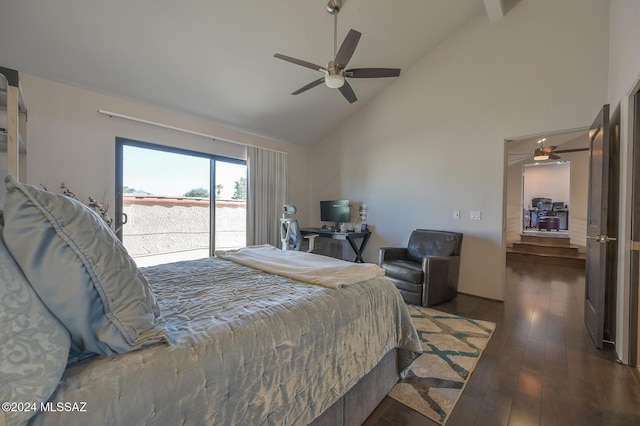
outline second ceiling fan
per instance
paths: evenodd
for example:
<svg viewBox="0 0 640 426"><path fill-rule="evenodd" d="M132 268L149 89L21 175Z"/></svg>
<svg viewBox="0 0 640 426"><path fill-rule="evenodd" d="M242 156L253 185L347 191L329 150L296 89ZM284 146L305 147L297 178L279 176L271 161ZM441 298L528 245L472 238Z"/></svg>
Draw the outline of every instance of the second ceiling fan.
<svg viewBox="0 0 640 426"><path fill-rule="evenodd" d="M361 32L351 29L344 40L338 51L337 46L337 16L342 6L342 0L330 0L327 6L328 12L334 16L334 58L328 62L326 68L303 60L276 53L274 57L308 68L324 73L324 76L306 85L292 93L292 95L297 95L319 85L324 82L328 87L339 89L343 96L351 103L357 102L357 98L351 86L346 80L346 78L369 78L396 77L400 75L400 69L392 68L356 68L345 70L347 65L355 51L361 36Z"/></svg>
<svg viewBox="0 0 640 426"><path fill-rule="evenodd" d="M549 160L549 159L554 160L562 158L555 154L562 153L567 153L584 151L588 151L590 148L581 148L560 150L556 150L558 146L544 146L543 143L547 139L545 138L538 140L539 147L535 149L534 154L534 160L538 161Z"/></svg>

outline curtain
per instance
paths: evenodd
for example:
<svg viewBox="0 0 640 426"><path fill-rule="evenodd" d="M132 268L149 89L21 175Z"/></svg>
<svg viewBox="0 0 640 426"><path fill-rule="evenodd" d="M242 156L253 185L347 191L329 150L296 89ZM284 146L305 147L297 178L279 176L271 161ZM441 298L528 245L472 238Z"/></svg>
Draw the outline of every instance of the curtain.
<svg viewBox="0 0 640 426"><path fill-rule="evenodd" d="M280 152L254 147L247 147L247 174L248 178L247 191L247 245L269 244L280 247L280 224L279 220L287 197L287 154Z"/></svg>

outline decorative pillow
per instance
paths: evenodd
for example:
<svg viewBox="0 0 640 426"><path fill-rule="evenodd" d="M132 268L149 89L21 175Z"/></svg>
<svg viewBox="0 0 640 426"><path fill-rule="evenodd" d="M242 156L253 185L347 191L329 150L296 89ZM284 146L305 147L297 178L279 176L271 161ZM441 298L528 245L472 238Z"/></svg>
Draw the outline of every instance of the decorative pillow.
<svg viewBox="0 0 640 426"><path fill-rule="evenodd" d="M78 201L60 194L51 193L16 181L12 176L5 179L7 188L4 209L5 227L4 234L6 246L43 302L68 330L71 336L70 363L92 354L111 355L129 352L163 340L168 341L165 324L155 297L146 280L113 232L96 213Z"/></svg>
<svg viewBox="0 0 640 426"><path fill-rule="evenodd" d="M40 403L47 401L57 387L66 365L70 347L70 338L66 330L42 303L29 284L0 238L0 403L17 403L32 402L38 404L35 408L39 409ZM24 424L37 412L22 410L0 410L0 424L6 424L2 421L4 415L7 425Z"/></svg>

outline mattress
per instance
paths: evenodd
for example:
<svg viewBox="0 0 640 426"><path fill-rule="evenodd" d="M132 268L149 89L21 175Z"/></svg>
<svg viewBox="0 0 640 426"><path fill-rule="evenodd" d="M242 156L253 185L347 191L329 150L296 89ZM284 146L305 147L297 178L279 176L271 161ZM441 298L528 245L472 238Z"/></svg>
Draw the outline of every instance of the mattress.
<svg viewBox="0 0 640 426"><path fill-rule="evenodd" d="M51 407L63 407L60 411L43 412L33 418L33 425L136 424L179 425L306 425L329 407L370 370L394 347L416 352L420 351L419 341L405 305L393 284L382 276L336 290L303 283L216 258L208 258L142 268L156 295L168 328L171 344L159 344L127 354L110 357L97 357L68 367L52 399Z"/></svg>

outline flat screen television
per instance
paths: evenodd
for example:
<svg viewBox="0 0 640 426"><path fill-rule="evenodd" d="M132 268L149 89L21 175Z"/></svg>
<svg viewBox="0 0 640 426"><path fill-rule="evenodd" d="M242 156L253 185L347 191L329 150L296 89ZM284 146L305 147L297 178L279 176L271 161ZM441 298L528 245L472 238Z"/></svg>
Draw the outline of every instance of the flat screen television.
<svg viewBox="0 0 640 426"><path fill-rule="evenodd" d="M321 212L321 221L326 222L334 222L335 225L334 229L338 229L340 223L342 222L346 223L350 222L350 204L349 200L326 200L320 202Z"/></svg>

